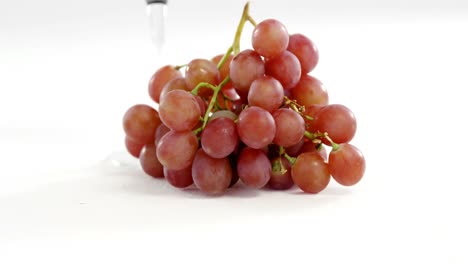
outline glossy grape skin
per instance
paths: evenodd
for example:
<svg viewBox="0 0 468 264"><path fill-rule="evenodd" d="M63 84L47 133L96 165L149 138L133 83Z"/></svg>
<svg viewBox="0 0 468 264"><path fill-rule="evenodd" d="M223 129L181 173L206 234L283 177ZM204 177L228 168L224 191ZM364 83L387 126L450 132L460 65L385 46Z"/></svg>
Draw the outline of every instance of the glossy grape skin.
<svg viewBox="0 0 468 264"><path fill-rule="evenodd" d="M126 134L130 139L136 143L145 144L154 143L155 136L155 132L157 128L161 123L161 121L158 113L155 109L150 106L142 104L138 104L129 108L124 115L123 120L123 127Z"/></svg>
<svg viewBox="0 0 468 264"><path fill-rule="evenodd" d="M353 113L346 106L338 104L333 104L322 107L316 114L315 118L312 123L312 128L316 131L323 132L321 133L327 132L329 137L337 144L344 143L351 141L355 134L357 126L355 117ZM321 140L327 145L331 145L329 141L325 139Z"/></svg>
<svg viewBox="0 0 468 264"><path fill-rule="evenodd" d="M252 148L260 149L265 147L272 142L276 132L275 122L274 119L270 113L262 108L254 106L251 106L241 112L238 119L237 126L237 131L240 138L246 145Z"/></svg>
<svg viewBox="0 0 468 264"><path fill-rule="evenodd" d="M257 24L252 33L252 45L255 51L260 55L266 58L272 58L277 56L284 52L288 46L289 40L289 36L288 32L286 28L282 23L275 19L267 19Z"/></svg>
<svg viewBox="0 0 468 264"><path fill-rule="evenodd" d="M308 152L312 152L317 153L322 157L325 162L328 160L328 156L326 148L322 145L318 148L317 149L317 144L312 142L313 141L308 141L303 144L303 145L300 152L303 153Z"/></svg>
<svg viewBox="0 0 468 264"><path fill-rule="evenodd" d="M155 178L163 178L164 176L163 170L163 166L158 159L156 153L156 146L153 144L148 144L143 148L139 158L140 164L143 170L146 174Z"/></svg>
<svg viewBox="0 0 468 264"><path fill-rule="evenodd" d="M232 81L234 86L239 93L240 96L247 96L251 83L256 79L264 75L265 71L265 66L263 61L259 54L252 50L248 49L241 52L234 57L230 64L230 77Z"/></svg>
<svg viewBox="0 0 468 264"><path fill-rule="evenodd" d="M288 45L287 50L293 53L299 60L301 65L302 73L304 74L308 73L314 69L318 65L319 55L318 50L315 44L307 37L301 34L294 34L289 37L289 41Z"/></svg>
<svg viewBox="0 0 468 264"><path fill-rule="evenodd" d="M201 113L200 107L198 102L194 95L189 92L180 90L172 90L164 97L159 106L159 114L162 122L168 127L173 130L178 131L185 131L190 130L198 123L200 119Z"/></svg>
<svg viewBox="0 0 468 264"><path fill-rule="evenodd" d="M214 158L222 158L226 157L234 151L238 144L239 140L237 133L236 126L233 120L227 117L218 117L208 122L201 135L201 145L206 154Z"/></svg>
<svg viewBox="0 0 468 264"><path fill-rule="evenodd" d="M271 177L267 185L270 188L276 190L286 190L291 188L294 184L294 183L291 176L291 164L286 158L282 157L277 157L271 160L272 172ZM281 162L285 171L281 171L281 167L280 162Z"/></svg>
<svg viewBox="0 0 468 264"><path fill-rule="evenodd" d="M279 81L282 85L284 89L290 89L294 87L299 81L301 77L301 66L299 61L295 55L288 51L284 51L284 52L277 56L265 62L265 71L266 75L270 75Z"/></svg>
<svg viewBox="0 0 468 264"><path fill-rule="evenodd" d="M254 188L262 188L267 184L271 177L272 170L270 162L267 156L264 151L247 147L245 147L240 153L238 157L237 164L237 172L239 177L244 184L249 187Z"/></svg>
<svg viewBox="0 0 468 264"><path fill-rule="evenodd" d="M139 158L139 156L143 147L144 147L144 144L142 144L135 142L127 136L125 138L125 145L128 153L134 157L137 158Z"/></svg>
<svg viewBox="0 0 468 264"><path fill-rule="evenodd" d="M186 85L188 89L193 90L200 82L204 82L209 83L213 85L217 85L220 80L220 74L217 68L215 63L209 60L203 59L195 59L188 63L185 69L185 77ZM210 88L201 88L198 93L198 95L203 96L207 96L213 92Z"/></svg>
<svg viewBox="0 0 468 264"><path fill-rule="evenodd" d="M190 90L186 85L185 80L186 79L182 77L180 78L176 78L169 81L162 89L160 95L160 100L169 92L173 90L181 90L190 91Z"/></svg>
<svg viewBox="0 0 468 264"><path fill-rule="evenodd" d="M182 73L180 71L176 70L174 66L170 65L166 65L157 70L152 76L149 82L148 91L150 96L155 102L159 103L160 95L161 91L166 84L171 80L173 79L182 77Z"/></svg>
<svg viewBox="0 0 468 264"><path fill-rule="evenodd" d="M185 168L189 166L192 162L196 152L198 148L198 141L196 135L191 131L186 131L182 132L170 131L162 137L157 146L157 156L159 160L163 166L170 170L180 170Z"/></svg>
<svg viewBox="0 0 468 264"><path fill-rule="evenodd" d="M359 149L352 145L347 143L339 144L339 150L332 150L329 155L329 164L330 172L335 181L342 185L347 186L351 186L359 182L362 178L365 172L366 164L365 159L363 155Z"/></svg>
<svg viewBox="0 0 468 264"><path fill-rule="evenodd" d="M209 118L209 120L211 120L222 117L227 118L229 118L234 121L235 120L237 119L237 115L233 112L228 110L221 110L214 112Z"/></svg>
<svg viewBox="0 0 468 264"><path fill-rule="evenodd" d="M287 108L282 108L277 110L273 113L273 117L275 121L276 130L274 140L273 138L273 143L285 147L289 147L299 143L304 136L305 128L305 124L304 120L298 113L291 109Z"/></svg>
<svg viewBox="0 0 468 264"><path fill-rule="evenodd" d="M229 186L231 182L232 176L232 169L228 158L216 159L211 157L204 152L203 149L199 149L196 153L192 166L192 175L194 183L202 192L213 195L221 194L225 192Z"/></svg>
<svg viewBox="0 0 468 264"><path fill-rule="evenodd" d="M279 81L270 76L261 76L253 81L248 92L248 104L251 106L258 106L266 110L271 113L278 109L282 104L284 99L284 89Z"/></svg>
<svg viewBox="0 0 468 264"><path fill-rule="evenodd" d="M292 167L291 174L292 178L294 182L299 188L305 192L310 193L318 193L325 189L329 183L331 178L329 168L323 159L318 153L310 152L300 154L297 158L296 161Z"/></svg>
<svg viewBox="0 0 468 264"><path fill-rule="evenodd" d="M307 106L315 104L316 105L328 105L329 101L329 97L328 92L323 85L321 81L314 77L309 75L303 75L295 87L291 90L293 97L300 105Z"/></svg>
<svg viewBox="0 0 468 264"><path fill-rule="evenodd" d="M164 176L168 182L168 183L177 188L185 188L193 184L192 174L191 169L192 171L191 166L187 166L189 167L179 170L168 170L168 169L164 167L163 172L164 172Z"/></svg>

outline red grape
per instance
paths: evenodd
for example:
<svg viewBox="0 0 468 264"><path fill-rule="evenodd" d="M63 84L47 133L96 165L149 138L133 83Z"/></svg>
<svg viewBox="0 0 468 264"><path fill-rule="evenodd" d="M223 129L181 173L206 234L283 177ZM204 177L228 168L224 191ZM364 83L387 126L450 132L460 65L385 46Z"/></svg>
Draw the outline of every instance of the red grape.
<svg viewBox="0 0 468 264"><path fill-rule="evenodd" d="M330 181L330 174L328 165L318 153L311 152L307 152L299 155L296 160L292 168L291 174L294 182L299 188L305 192L310 193L318 193L326 188Z"/></svg>
<svg viewBox="0 0 468 264"><path fill-rule="evenodd" d="M251 106L258 106L272 113L276 110L282 105L284 97L284 89L279 81L270 76L263 76L258 78L253 81L248 92L248 104Z"/></svg>
<svg viewBox="0 0 468 264"><path fill-rule="evenodd" d="M329 137L337 144L344 143L351 141L355 134L356 130L356 120L354 114L346 106L338 104L333 104L322 107L316 114L315 118L312 123L313 124L312 128L316 131L323 132L321 133L327 132ZM323 138L323 142L328 145L331 145L329 141Z"/></svg>
<svg viewBox="0 0 468 264"><path fill-rule="evenodd" d="M180 131L186 131L191 129L199 122L201 114L200 107L198 102L194 95L189 92L180 90L172 90L164 97L159 106L159 110L161 121L168 127L173 130Z"/></svg>
<svg viewBox="0 0 468 264"><path fill-rule="evenodd" d="M201 145L206 154L214 158L222 158L226 157L234 151L237 146L239 141L236 129L236 125L233 120L227 117L219 117L214 119L207 123L207 124L201 135Z"/></svg>
<svg viewBox="0 0 468 264"><path fill-rule="evenodd" d="M163 166L158 159L156 153L156 146L153 144L147 144L143 149L140 155L139 161L141 166L143 170L146 174L155 178L160 178L164 177L163 170Z"/></svg>
<svg viewBox="0 0 468 264"><path fill-rule="evenodd" d="M295 55L288 51L285 51L276 57L266 61L265 66L265 73L273 77L279 81L282 85L284 89L290 89L294 87L299 81L301 76L301 66L299 61Z"/></svg>
<svg viewBox="0 0 468 264"><path fill-rule="evenodd" d="M318 64L319 56L317 48L311 40L305 36L301 34L294 34L289 37L289 41L288 45L287 50L293 53L299 60L301 65L302 73L305 74L313 70L316 66Z"/></svg>
<svg viewBox="0 0 468 264"><path fill-rule="evenodd" d="M149 84L148 91L150 96L155 102L159 103L160 95L161 91L163 88L167 83L168 82L173 79L182 77L182 73L180 71L176 70L174 66L170 65L165 65L167 66L162 67L155 72L152 76L149 82Z"/></svg>
<svg viewBox="0 0 468 264"><path fill-rule="evenodd" d="M232 176L232 170L230 162L227 158L217 159L211 157L202 150L204 149L199 149L196 153L192 166L192 175L194 183L202 192L209 194L221 194L225 192L229 186L231 182Z"/></svg>
<svg viewBox="0 0 468 264"><path fill-rule="evenodd" d="M291 90L294 100L295 98L300 105L308 106L314 104L319 105L327 105L329 100L328 92L324 87L321 81L314 77L307 75L303 75L295 87Z"/></svg>
<svg viewBox="0 0 468 264"><path fill-rule="evenodd" d="M164 166L163 173L164 171L164 176L169 183L170 184L175 187L180 188L184 188L189 186L192 185L193 181L192 177L191 166L187 166L189 167L179 170L169 170L165 167Z"/></svg>
<svg viewBox="0 0 468 264"><path fill-rule="evenodd" d="M273 141L277 145L285 147L289 147L299 143L304 136L305 128L305 123L303 118L296 112L288 108L282 108L277 110L273 113L273 117L275 122L276 128L276 132Z"/></svg>
<svg viewBox="0 0 468 264"><path fill-rule="evenodd" d="M330 172L333 178L339 183L345 186L350 186L355 184L359 182L362 178L364 174L366 165L365 160L363 155L359 149L352 145L347 143L342 143L344 144L340 144L338 150L332 150L329 155L329 164Z"/></svg>
<svg viewBox="0 0 468 264"><path fill-rule="evenodd" d="M138 158L144 145L144 144L137 143L127 136L125 138L125 145L128 152L128 153L132 155L133 157Z"/></svg>
<svg viewBox="0 0 468 264"><path fill-rule="evenodd" d="M157 111L153 108L147 105L141 104L137 104L128 109L123 118L123 124L124 130L126 134L130 139L136 143L145 144L154 143L155 136L155 132L157 128L161 123L161 121Z"/></svg>
<svg viewBox="0 0 468 264"><path fill-rule="evenodd" d="M198 141L196 136L192 131L178 132L174 131L170 131L162 137L157 146L157 156L159 160L167 169L174 170L180 170L185 168L189 166L192 162L195 154L198 148Z"/></svg>
<svg viewBox="0 0 468 264"><path fill-rule="evenodd" d="M238 157L237 166L237 172L242 182L247 186L255 188L261 188L267 184L271 177L272 170L270 162L266 154L262 150L245 147L241 152Z"/></svg>
<svg viewBox="0 0 468 264"><path fill-rule="evenodd" d="M161 124L156 130L155 140L155 144L157 145L162 137L170 131L171 131L168 127L163 124Z"/></svg>
<svg viewBox="0 0 468 264"><path fill-rule="evenodd" d="M326 148L322 145L319 146L311 141L308 141L304 143L300 152L303 153L307 152L311 152L318 153L323 159L326 162L328 158Z"/></svg>
<svg viewBox="0 0 468 264"><path fill-rule="evenodd" d="M237 124L237 128L238 134L241 140L248 146L256 149L260 149L265 147L272 142L276 131L275 122L271 114L267 111L262 108L254 106L251 106L241 112L239 116Z"/></svg>
<svg viewBox="0 0 468 264"><path fill-rule="evenodd" d="M252 82L259 77L263 76L265 72L265 66L263 61L259 54L252 50L248 49L241 52L234 57L230 64L230 77L232 81L234 86L241 96L246 96Z"/></svg>
<svg viewBox="0 0 468 264"><path fill-rule="evenodd" d="M252 36L252 45L255 51L260 55L267 58L272 58L277 56L281 54L288 46L289 40L289 36L288 32L286 28L282 23L277 20L273 19L267 19L257 24L257 25L253 31Z"/></svg>

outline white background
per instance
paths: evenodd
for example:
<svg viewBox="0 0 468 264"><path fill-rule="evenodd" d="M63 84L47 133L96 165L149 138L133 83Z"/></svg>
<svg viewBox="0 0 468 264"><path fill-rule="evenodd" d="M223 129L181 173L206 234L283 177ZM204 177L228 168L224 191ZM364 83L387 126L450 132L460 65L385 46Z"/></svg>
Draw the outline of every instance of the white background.
<svg viewBox="0 0 468 264"><path fill-rule="evenodd" d="M466 1L342 1L275 1L259 0L251 2L251 14L258 21L272 17L281 20L292 33L300 32L310 37L319 46L320 63L312 74L323 81L328 89L332 103L342 103L353 109L358 121L358 131L353 143L363 151L367 161L366 175L357 186L346 188L333 183L319 195L304 195L296 189L286 192L257 191L235 188L222 197L207 197L194 190L181 191L145 176L134 161L121 167L112 164L112 157L123 149L122 115L128 107L136 103L151 103L147 95L147 82L157 67L167 64L183 64L194 58L209 58L225 51L231 43L244 1L169 1L167 45L163 56L158 56L150 41L144 0L59 1L1 1L0 12L0 263L111 263L165 263L187 261L214 263L292 262L329 263L468 263L464 251L467 243L466 190L466 99L468 60L468 5ZM251 28L248 24L241 47L248 48Z"/></svg>

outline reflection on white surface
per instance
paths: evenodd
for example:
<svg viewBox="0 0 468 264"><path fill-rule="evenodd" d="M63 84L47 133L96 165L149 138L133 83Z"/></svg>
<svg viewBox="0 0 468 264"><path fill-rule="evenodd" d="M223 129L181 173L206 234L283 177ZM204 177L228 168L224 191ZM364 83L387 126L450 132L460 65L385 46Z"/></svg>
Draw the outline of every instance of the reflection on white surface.
<svg viewBox="0 0 468 264"><path fill-rule="evenodd" d="M221 198L206 197L193 189L183 191L174 189L165 182L145 176L136 161L125 155L121 119L126 109L134 103L152 103L147 94L147 82L157 67L167 63L182 64L195 57L211 57L225 51L231 40L243 1L216 1L209 7L226 11L201 17L194 13L195 1L173 1L168 22L167 54L159 60L149 39L143 0L140 6L130 1L114 2L115 13L103 15L110 7L107 2L76 1L77 13L54 13L67 7L62 0L48 9L32 1L31 6L49 15L34 23L0 23L0 63L0 247L9 253L0 254L1 263L26 263L39 259L57 263L71 258L78 262L95 253L96 259L129 262L177 258L187 260L203 255L208 258L231 256L226 262L244 260L246 255L256 261L298 261L313 258L318 263L370 262L379 263L465 263L460 241L466 240L464 205L466 194L464 139L468 131L463 120L467 111L465 99L468 39L464 33L468 25L463 6L450 1L431 18L431 8L421 9L412 1L406 15L376 7L374 13L361 9L347 16L338 16L353 10L349 5L336 10L327 5L301 9L299 1L290 7L296 12L286 12L272 1L254 1L252 11L257 20L271 16L281 18L291 32L301 32L311 37L318 46L321 58L314 75L325 83L332 103L342 103L350 107L357 116L358 128L354 142L365 154L368 166L365 177L359 185L348 189L334 184L319 195L303 195L297 189L286 192L258 191L237 187ZM13 14L18 4L0 8L0 13L9 10ZM0 19L12 22L16 17L1 14ZM241 46L249 47L249 37L247 32ZM183 246L188 254L180 254L178 248ZM441 5L432 0L427 7ZM206 248L214 249L209 256ZM115 161L125 161L116 167Z"/></svg>

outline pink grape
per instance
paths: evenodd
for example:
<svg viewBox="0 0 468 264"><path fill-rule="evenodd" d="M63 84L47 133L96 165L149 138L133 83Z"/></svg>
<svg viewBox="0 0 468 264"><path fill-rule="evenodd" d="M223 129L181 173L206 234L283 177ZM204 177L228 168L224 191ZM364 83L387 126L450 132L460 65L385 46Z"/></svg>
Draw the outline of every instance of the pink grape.
<svg viewBox="0 0 468 264"><path fill-rule="evenodd" d="M237 172L242 182L247 186L254 188L261 188L267 184L271 177L272 170L270 162L266 154L262 150L245 147L241 152L238 157L237 166Z"/></svg>
<svg viewBox="0 0 468 264"><path fill-rule="evenodd" d="M288 46L289 40L289 36L288 32L286 28L282 23L277 20L273 19L267 19L257 24L257 25L254 29L252 35L252 45L255 51L260 55L267 58L272 58L277 56L284 52Z"/></svg>
<svg viewBox="0 0 468 264"><path fill-rule="evenodd" d="M193 184L192 174L191 169L192 171L191 166L187 166L189 167L179 170L169 170L165 167L164 166L163 173L164 171L164 176L169 183L173 186L177 188L185 188Z"/></svg>
<svg viewBox="0 0 468 264"><path fill-rule="evenodd" d="M185 71L185 79L186 85L189 90L193 90L200 82L205 82L216 86L219 82L220 76L219 70L217 68L215 63L209 60L203 59L194 59L186 66ZM206 96L212 94L212 90L208 88L200 88L198 95L202 96Z"/></svg>
<svg viewBox="0 0 468 264"><path fill-rule="evenodd" d="M262 108L255 106L251 106L241 112L238 119L237 126L237 131L240 138L246 145L252 148L260 149L265 147L272 142L275 136L276 130L275 123L274 119L270 113Z"/></svg>
<svg viewBox="0 0 468 264"><path fill-rule="evenodd" d="M350 186L355 184L359 182L362 178L364 174L366 166L365 160L363 155L359 149L352 145L347 143L342 143L344 144L340 144L338 150L332 150L329 155L329 164L330 172L335 181L345 186Z"/></svg>
<svg viewBox="0 0 468 264"><path fill-rule="evenodd" d="M307 75L303 75L295 87L291 91L294 99L301 105L307 106L315 104L316 105L327 105L329 101L328 91L326 89L323 85L321 81L314 77Z"/></svg>
<svg viewBox="0 0 468 264"><path fill-rule="evenodd" d="M217 159L211 157L202 150L204 149L199 149L196 153L192 166L192 175L194 183L202 192L213 195L220 194L224 193L230 185L232 177L232 170L230 162L227 158Z"/></svg>
<svg viewBox="0 0 468 264"><path fill-rule="evenodd" d="M266 61L265 66L265 73L273 77L279 81L282 85L284 89L290 89L294 87L299 81L301 76L301 66L299 61L295 55L290 52L286 50L278 56Z"/></svg>
<svg viewBox="0 0 468 264"><path fill-rule="evenodd" d="M333 104L322 107L316 114L315 118L312 123L314 131L318 131L323 133L327 132L329 137L337 144L344 143L351 141L355 134L357 125L356 124L356 119L353 113L346 106L338 104ZM323 142L328 145L331 145L328 140L324 139Z"/></svg>
<svg viewBox="0 0 468 264"><path fill-rule="evenodd" d="M250 87L248 94L248 104L251 106L258 106L266 110L271 113L278 109L282 104L284 99L284 89L279 81L270 76L261 76L253 81Z"/></svg>
<svg viewBox="0 0 468 264"><path fill-rule="evenodd" d="M230 64L230 77L232 81L234 86L241 96L246 96L251 85L254 80L264 75L265 71L265 66L263 61L259 54L252 50L248 49L241 52L234 57Z"/></svg>
<svg viewBox="0 0 468 264"><path fill-rule="evenodd" d="M305 36L301 34L294 34L289 37L289 41L288 45L287 50L293 53L299 60L301 65L302 73L305 74L313 70L318 64L319 56L318 50L316 46L310 39Z"/></svg>
<svg viewBox="0 0 468 264"><path fill-rule="evenodd" d="M289 147L299 143L304 136L305 128L305 123L303 118L296 112L288 108L282 108L277 110L273 113L273 117L275 122L276 128L276 132L273 141L277 145L285 147Z"/></svg>
<svg viewBox="0 0 468 264"><path fill-rule="evenodd" d="M283 190L290 189L294 184L294 183L291 176L291 163L284 157L277 157L271 160L272 172L271 177L268 183L268 187L272 189L279 190ZM282 164L284 171L281 170L281 164Z"/></svg>
<svg viewBox="0 0 468 264"><path fill-rule="evenodd" d="M190 130L200 121L201 111L198 102L194 95L189 92L181 90L173 90L168 93L161 101L159 108L159 112L161 120L166 126L173 130L178 131L185 131Z"/></svg>
<svg viewBox="0 0 468 264"><path fill-rule="evenodd" d="M146 174L155 178L163 178L164 176L163 170L163 166L158 159L156 153L156 146L153 144L147 144L143 149L140 155L139 161L141 166L143 170Z"/></svg>
<svg viewBox="0 0 468 264"><path fill-rule="evenodd" d="M161 123L160 117L158 113L155 109L150 106L142 104L138 104L129 108L124 115L123 120L123 127L126 134L133 142L141 144L145 144L154 143L155 136L155 132L157 128Z"/></svg>
<svg viewBox="0 0 468 264"><path fill-rule="evenodd" d="M291 174L294 182L299 188L305 192L310 193L318 193L326 188L330 181L330 174L328 165L318 153L311 152L307 152L299 155L296 160L292 168Z"/></svg>
<svg viewBox="0 0 468 264"><path fill-rule="evenodd" d="M137 158L139 158L139 156L143 147L144 147L144 144L141 144L134 141L127 136L125 138L125 145L128 152L130 154L134 157Z"/></svg>
<svg viewBox="0 0 468 264"><path fill-rule="evenodd" d="M236 125L232 119L225 117L220 117L214 119L207 123L207 124L201 135L201 145L206 154L214 158L222 158L226 157L234 151L237 146L239 141L236 129Z"/></svg>
<svg viewBox="0 0 468 264"><path fill-rule="evenodd" d="M180 170L185 168L189 166L192 162L196 152L198 148L198 141L196 135L191 131L186 131L182 132L170 131L162 137L157 146L157 156L159 160L163 166L170 170Z"/></svg>

